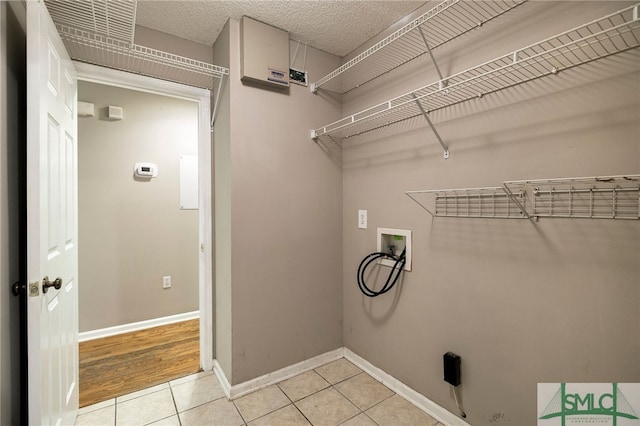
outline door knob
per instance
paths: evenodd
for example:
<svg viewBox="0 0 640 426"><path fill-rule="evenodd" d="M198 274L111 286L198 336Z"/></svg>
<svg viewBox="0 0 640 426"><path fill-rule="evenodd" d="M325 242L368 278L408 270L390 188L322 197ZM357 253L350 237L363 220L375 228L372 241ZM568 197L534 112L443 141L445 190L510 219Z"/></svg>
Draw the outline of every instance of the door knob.
<svg viewBox="0 0 640 426"><path fill-rule="evenodd" d="M25 288L26 286L20 282L18 281L19 282L15 282L12 286L12 292L14 296L18 297L20 294L21 290Z"/></svg>
<svg viewBox="0 0 640 426"><path fill-rule="evenodd" d="M45 276L42 281L43 282L42 287L42 289L43 293L47 293L47 292L50 287L54 287L57 291L61 288L62 284L62 279L58 276L53 282L49 280L48 276Z"/></svg>

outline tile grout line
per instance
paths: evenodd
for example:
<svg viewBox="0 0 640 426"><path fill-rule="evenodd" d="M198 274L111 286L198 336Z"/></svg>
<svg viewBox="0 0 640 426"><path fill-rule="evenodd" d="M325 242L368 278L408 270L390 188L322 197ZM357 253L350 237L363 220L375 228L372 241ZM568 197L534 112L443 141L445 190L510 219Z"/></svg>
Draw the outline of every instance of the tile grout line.
<svg viewBox="0 0 640 426"><path fill-rule="evenodd" d="M228 400L224 394L220 396L209 401L206 401L196 405L188 408L180 412L175 401L175 397L173 397L173 387L169 382L169 388L171 389L171 393L174 400L174 404L176 409L177 416L179 420L180 425L182 426L182 422L179 415L181 413L185 413L196 409L203 406L219 400L224 398L227 401L234 404L234 407L240 416L243 422L243 426L247 424L244 420L244 418L241 414L233 401ZM174 386L178 387L184 385L189 382L194 382L203 378L207 377L208 375L203 376L192 379L194 380L189 380L179 383Z"/></svg>
<svg viewBox="0 0 640 426"><path fill-rule="evenodd" d="M364 372L361 372L349 378L330 386L338 393L338 394L344 398L349 402L355 407L357 408L358 412L353 416L340 423L340 425L341 425L365 412L353 401L347 396L342 393L336 386L338 383L342 383L355 377L356 377Z"/></svg>
<svg viewBox="0 0 640 426"><path fill-rule="evenodd" d="M331 385L336 391L355 406L360 412L339 424L341 425L362 414L364 415L376 425L380 426L376 421L367 414L366 411L382 403L388 399L398 394L389 389L393 394L389 396L369 407L365 410L362 409L353 401L346 395L339 390L335 385ZM353 378L358 376L362 374L366 374L370 377L365 371L361 371L361 372L349 378L335 384L342 383Z"/></svg>
<svg viewBox="0 0 640 426"><path fill-rule="evenodd" d="M175 398L174 391L173 393L173 388L170 383L171 382L167 382L171 395L172 399L179 425L182 426L182 422L180 418L179 412Z"/></svg>
<svg viewBox="0 0 640 426"><path fill-rule="evenodd" d="M391 390L392 393L393 394L387 397L375 404L368 408L364 411L362 412L372 421L377 425L379 425L379 423L372 418L366 411L370 410L375 407L383 403L393 397L399 395Z"/></svg>
<svg viewBox="0 0 640 426"><path fill-rule="evenodd" d="M306 416L289 396L280 386L280 384L287 380L283 380L283 381L276 383L276 384L281 391L287 398L291 403L290 405L292 405L297 412L301 414L310 425L313 426L313 425L310 420ZM308 370L311 371L315 371L313 370ZM305 373L300 373L303 374Z"/></svg>
<svg viewBox="0 0 640 426"><path fill-rule="evenodd" d="M236 411L239 415L242 420L243 424L244 425L246 426L248 423L244 417L236 404L236 400L232 400L230 401L232 404Z"/></svg>
<svg viewBox="0 0 640 426"><path fill-rule="evenodd" d="M343 379L332 383L323 375L317 370L318 367L311 370L324 380L329 386L312 393L298 400L301 401L328 389L332 389L336 392L343 397L355 407L359 412L353 416L340 423L341 425L350 420L356 417L364 412L348 398L339 391L335 386L353 378L364 372L361 368L357 373ZM294 402L294 405L303 415L312 426L314 426L310 419L309 420Z"/></svg>
<svg viewBox="0 0 640 426"><path fill-rule="evenodd" d="M362 414L363 414L370 420L377 425L379 424L365 412L371 409L398 394L392 390L385 385L379 380L370 375L364 370L360 369L360 371L355 374L329 385L329 387L334 389L338 393L358 409L359 411L358 413L341 423L339 424L341 425ZM391 394L380 401L367 408L366 410L361 409L358 405L342 392L336 386L363 374L365 374L389 390ZM325 388L307 396L305 398L312 395L320 392L329 388ZM314 369L314 371L324 379L327 380L327 379Z"/></svg>
<svg viewBox="0 0 640 426"><path fill-rule="evenodd" d="M280 381L277 383L272 384L274 385L267 386L267 387L257 391L255 392L259 392L262 390L267 389L274 386L284 394L284 396L292 403L290 404L286 404L285 406L277 408L254 419L253 419L249 422L245 422L245 424L247 424L254 421L258 419L274 413L275 412L289 405L294 404L291 400L286 394L279 386ZM245 395L244 396L250 395L252 393ZM234 406L235 404L235 400L234 400Z"/></svg>

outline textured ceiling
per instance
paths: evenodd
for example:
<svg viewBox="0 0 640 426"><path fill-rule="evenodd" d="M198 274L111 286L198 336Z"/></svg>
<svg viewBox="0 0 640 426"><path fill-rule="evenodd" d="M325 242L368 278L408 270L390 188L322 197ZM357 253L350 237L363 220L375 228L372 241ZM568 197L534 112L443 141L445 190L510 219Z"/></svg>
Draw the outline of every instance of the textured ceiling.
<svg viewBox="0 0 640 426"><path fill-rule="evenodd" d="M344 56L372 37L385 29L422 5L425 1L402 1L398 0L378 1L365 0L319 1L295 0L291 1L279 0L194 1L188 0L169 1L139 0L137 4L136 24L207 45L212 45L229 17L238 19L245 15L285 30L289 32L292 39L299 40L317 48L340 56Z"/></svg>

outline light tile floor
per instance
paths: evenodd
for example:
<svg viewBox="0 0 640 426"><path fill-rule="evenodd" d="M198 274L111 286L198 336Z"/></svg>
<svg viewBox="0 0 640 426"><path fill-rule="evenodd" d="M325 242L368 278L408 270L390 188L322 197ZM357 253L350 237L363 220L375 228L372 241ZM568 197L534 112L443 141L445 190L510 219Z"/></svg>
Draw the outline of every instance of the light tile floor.
<svg viewBox="0 0 640 426"><path fill-rule="evenodd" d="M213 372L203 372L134 393L113 399L81 409L76 422L76 426L87 425L131 426L144 425L183 426L217 425L226 426L309 426L377 426L443 426L434 419L371 377L346 359L343 358L231 401L226 399Z"/></svg>

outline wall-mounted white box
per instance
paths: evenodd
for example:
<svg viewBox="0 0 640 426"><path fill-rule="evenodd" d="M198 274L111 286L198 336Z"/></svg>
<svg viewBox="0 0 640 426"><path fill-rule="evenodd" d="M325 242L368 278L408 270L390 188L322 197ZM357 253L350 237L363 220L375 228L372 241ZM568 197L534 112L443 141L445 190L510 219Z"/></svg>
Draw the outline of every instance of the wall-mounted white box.
<svg viewBox="0 0 640 426"><path fill-rule="evenodd" d="M93 103L84 102L78 101L77 104L77 115L80 117L94 117L95 113L95 108Z"/></svg>
<svg viewBox="0 0 640 426"><path fill-rule="evenodd" d="M287 32L245 16L241 19L240 28L241 60L241 80L254 82L275 87L289 87L289 36Z"/></svg>
<svg viewBox="0 0 640 426"><path fill-rule="evenodd" d="M123 108L119 106L115 106L109 105L107 111L109 120L115 121L124 119L123 118Z"/></svg>
<svg viewBox="0 0 640 426"><path fill-rule="evenodd" d="M408 230L388 228L377 228L377 251L389 253L390 251L389 247L393 247L393 255L397 257L401 255L402 251L406 248L405 256L406 260L404 270L411 271L412 267L412 231ZM383 259L378 262L382 265L392 267L395 262L390 259Z"/></svg>

